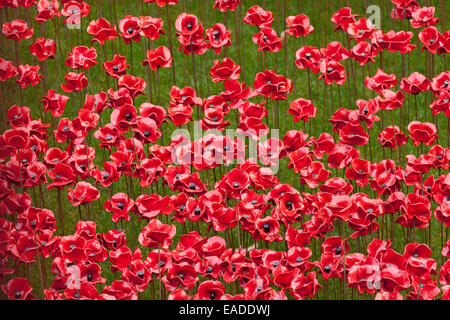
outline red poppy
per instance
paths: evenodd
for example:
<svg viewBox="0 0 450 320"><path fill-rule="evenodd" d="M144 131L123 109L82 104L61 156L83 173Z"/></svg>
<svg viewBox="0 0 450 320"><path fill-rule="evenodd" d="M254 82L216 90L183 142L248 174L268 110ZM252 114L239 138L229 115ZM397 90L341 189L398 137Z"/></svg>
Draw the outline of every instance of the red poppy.
<svg viewBox="0 0 450 320"><path fill-rule="evenodd" d="M81 25L81 18L89 15L90 11L90 7L89 4L88 4L83 1L80 2L75 0L70 0L72 1L63 1L64 8L60 11L61 15L67 17L63 22L64 23L71 25Z"/></svg>
<svg viewBox="0 0 450 320"><path fill-rule="evenodd" d="M212 48L216 53L216 54L220 54L223 46L227 47L231 45L231 30L227 30L225 26L226 25L224 25L220 23L216 23L212 28L206 29L205 33L208 40L208 48Z"/></svg>
<svg viewBox="0 0 450 320"><path fill-rule="evenodd" d="M113 40L117 37L118 33L117 34L116 26L112 26L107 20L103 18L99 18L90 22L87 28L87 33L94 36L90 43L92 43L95 41L99 42L102 45L104 45L106 40Z"/></svg>
<svg viewBox="0 0 450 320"><path fill-rule="evenodd" d="M152 40L157 40L161 34L165 34L164 30L162 29L163 25L163 20L160 18L154 18L150 16L142 16L138 18L138 24L140 28L140 35L144 37L146 37Z"/></svg>
<svg viewBox="0 0 450 320"><path fill-rule="evenodd" d="M317 110L314 106L310 100L307 100L302 98L298 98L290 103L288 111L290 114L294 116L294 122L298 122L300 120L307 122L309 118L313 118L316 116Z"/></svg>
<svg viewBox="0 0 450 320"><path fill-rule="evenodd" d="M375 29L372 23L369 19L365 18L362 18L357 21L353 22L348 25L347 30L346 30L349 35L358 42L362 41L366 39L370 39L371 36Z"/></svg>
<svg viewBox="0 0 450 320"><path fill-rule="evenodd" d="M217 8L222 12L226 12L227 10L232 11L234 11L238 4L239 5L241 1L242 0L215 0L215 2L212 9Z"/></svg>
<svg viewBox="0 0 450 320"><path fill-rule="evenodd" d="M172 61L173 59L171 56L170 51L167 47L163 46L161 46L157 48L152 50L148 50L147 53L147 59L142 62L143 65L149 65L150 69L154 71L159 68L161 67L168 68L172 65Z"/></svg>
<svg viewBox="0 0 450 320"><path fill-rule="evenodd" d="M37 57L40 62L49 58L54 59L54 55L56 52L56 43L54 40L50 39L42 38L38 38L34 43L30 45L30 51L33 55Z"/></svg>
<svg viewBox="0 0 450 320"><path fill-rule="evenodd" d="M41 79L45 78L44 77L43 75L39 74L40 67L39 65L33 66L27 64L25 65L19 65L18 69L19 79L15 81L24 89L29 86L35 86L40 83Z"/></svg>
<svg viewBox="0 0 450 320"><path fill-rule="evenodd" d="M153 219L148 225L144 227L139 235L139 243L143 246L151 248L159 247L164 249L168 249L172 242L172 238L176 235L176 227L173 225L167 225L163 223L157 219Z"/></svg>
<svg viewBox="0 0 450 320"><path fill-rule="evenodd" d="M332 22L337 25L334 30L335 31L341 30L346 31L347 31L349 25L355 22L356 22L356 17L359 17L359 14L352 14L352 9L349 7L344 7L338 10L331 18L331 22Z"/></svg>
<svg viewBox="0 0 450 320"><path fill-rule="evenodd" d="M437 137L438 137L437 133L437 129L433 123L426 122L422 123L418 121L411 121L408 126L408 131L410 132L411 136L410 136L413 141L414 145L417 146L422 142L427 145L432 145Z"/></svg>
<svg viewBox="0 0 450 320"><path fill-rule="evenodd" d="M34 299L33 295L31 293L33 289L28 283L28 279L24 278L17 278L10 279L6 285L7 286L2 286L2 288L4 292L7 296L9 300L30 300Z"/></svg>
<svg viewBox="0 0 450 320"><path fill-rule="evenodd" d="M300 14L296 16L290 16L286 18L286 23L289 28L286 31L287 34L292 35L298 38L302 36L305 37L310 34L314 32L314 27L310 24L310 20L307 16L303 14Z"/></svg>
<svg viewBox="0 0 450 320"><path fill-rule="evenodd" d="M333 83L334 82L339 85L343 85L345 82L347 74L345 72L345 68L338 62L334 60L324 59L320 64L320 72L323 73L319 76L319 80L321 79L325 79L325 83L329 85Z"/></svg>
<svg viewBox="0 0 450 320"><path fill-rule="evenodd" d="M429 79L428 79L423 75L418 72L414 72L407 78L402 78L401 82L400 83L400 87L402 90L411 94L417 94L421 92L427 91L431 88L431 83Z"/></svg>
<svg viewBox="0 0 450 320"><path fill-rule="evenodd" d="M282 39L277 36L276 31L271 28L263 28L265 29L261 29L259 33L254 34L252 38L254 43L258 45L258 51L264 51L277 52L281 50L282 44Z"/></svg>
<svg viewBox="0 0 450 320"><path fill-rule="evenodd" d="M266 97L270 97L275 100L287 100L287 94L291 93L293 85L291 80L281 75L277 75L274 70L267 70L263 72L259 72L256 76L253 86L256 93L261 94Z"/></svg>
<svg viewBox="0 0 450 320"><path fill-rule="evenodd" d="M340 42L336 41L331 41L333 42L328 43L326 48L322 48L320 51L322 55L326 58L333 60L340 61L348 59L350 55L349 51L342 46Z"/></svg>
<svg viewBox="0 0 450 320"><path fill-rule="evenodd" d="M121 19L119 25L119 29L121 33L120 35L126 44L128 44L132 41L140 42L141 36L140 31L139 19L136 17L129 15L128 15Z"/></svg>
<svg viewBox="0 0 450 320"><path fill-rule="evenodd" d="M58 10L60 5L58 1L56 0L39 0L37 3L37 8L38 14L35 18L37 22L45 22L49 19L53 20L54 16L58 17L62 15L61 14Z"/></svg>
<svg viewBox="0 0 450 320"><path fill-rule="evenodd" d="M381 94L385 91L384 90L393 88L397 83L397 79L395 75L396 74L386 74L383 70L379 69L377 69L377 71L373 77L366 77L365 82L366 87L372 90L378 91L377 92L377 93Z"/></svg>
<svg viewBox="0 0 450 320"><path fill-rule="evenodd" d="M291 288L291 292L297 300L303 300L306 296L313 298L317 291L317 290L322 288L322 287L316 277L316 272L309 272L307 275L301 274L295 277L290 284Z"/></svg>
<svg viewBox="0 0 450 320"><path fill-rule="evenodd" d="M239 79L241 70L240 66L235 63L231 58L225 57L222 61L214 60L214 65L209 71L212 81L216 83L219 82L224 81L227 79L232 79L236 80Z"/></svg>
<svg viewBox="0 0 450 320"><path fill-rule="evenodd" d="M405 98L404 94L400 91L396 92L386 89L381 91L382 96L378 96L374 99L381 110L382 109L389 110L393 110L402 106ZM366 82L366 86L370 87L370 80Z"/></svg>
<svg viewBox="0 0 450 320"><path fill-rule="evenodd" d="M28 39L32 37L34 31L33 27L29 28L28 24L24 21L20 19L15 19L14 21L8 22L3 23L2 30L3 33L7 38L12 39L19 42L24 39Z"/></svg>
<svg viewBox="0 0 450 320"><path fill-rule="evenodd" d="M424 29L418 34L419 41L420 40L423 44L421 51L425 50L429 51L432 55L436 53L440 46L440 41L441 35L438 30L434 27L428 27Z"/></svg>
<svg viewBox="0 0 450 320"><path fill-rule="evenodd" d="M126 194L122 193L117 193L111 197L111 199L106 200L104 206L106 211L113 213L112 219L116 224L120 219L124 219L128 222L130 218L128 214L134 206L134 201L128 198Z"/></svg>
<svg viewBox="0 0 450 320"><path fill-rule="evenodd" d="M139 95L145 95L144 91L146 87L146 83L145 80L139 77L131 75L123 75L119 78L118 83L118 87L120 88L124 88L128 89L129 93L132 98L134 98Z"/></svg>
<svg viewBox="0 0 450 320"><path fill-rule="evenodd" d="M95 59L97 58L97 53L95 48L90 48L83 46L79 46L72 48L72 51L67 55L69 55L65 62L66 65L74 69L84 68L85 70L98 63Z"/></svg>
<svg viewBox="0 0 450 320"><path fill-rule="evenodd" d="M111 61L105 61L103 64L103 69L104 67L106 73L112 77L118 79L122 76L126 74L126 69L130 67L126 62L126 58L125 57L118 54L116 54Z"/></svg>
<svg viewBox="0 0 450 320"><path fill-rule="evenodd" d="M13 62L5 60L1 58L0 59L0 81L5 81L9 79L18 75L18 72L16 68L12 63Z"/></svg>
<svg viewBox="0 0 450 320"><path fill-rule="evenodd" d="M82 73L68 72L64 77L66 83L62 83L61 86L62 90L66 92L77 92L81 91L84 87L86 87L88 83L88 79L85 76L83 71Z"/></svg>
<svg viewBox="0 0 450 320"><path fill-rule="evenodd" d="M439 19L434 17L435 9L435 7L421 7L416 10L412 11L411 16L410 22L412 27L415 28L419 28L427 26L431 26L436 25L439 21Z"/></svg>
<svg viewBox="0 0 450 320"><path fill-rule="evenodd" d="M261 29L266 28L270 28L272 25L274 20L272 11L266 11L258 5L254 5L248 9L246 14L243 19L243 22L248 24L257 26Z"/></svg>
<svg viewBox="0 0 450 320"><path fill-rule="evenodd" d="M426 197L414 194L407 194L404 205L401 208L403 214L396 219L396 222L405 227L427 228L428 226L431 215L431 203Z"/></svg>
<svg viewBox="0 0 450 320"><path fill-rule="evenodd" d="M72 206L77 206L91 202L100 198L100 194L98 190L89 183L84 181L81 181L76 184L75 189L68 188L69 192L68 196L69 200L72 204Z"/></svg>
<svg viewBox="0 0 450 320"><path fill-rule="evenodd" d="M304 46L296 51L296 56L295 65L300 69L304 69L309 68L312 72L317 73L320 71L320 64L323 59L321 52L317 48L309 46Z"/></svg>

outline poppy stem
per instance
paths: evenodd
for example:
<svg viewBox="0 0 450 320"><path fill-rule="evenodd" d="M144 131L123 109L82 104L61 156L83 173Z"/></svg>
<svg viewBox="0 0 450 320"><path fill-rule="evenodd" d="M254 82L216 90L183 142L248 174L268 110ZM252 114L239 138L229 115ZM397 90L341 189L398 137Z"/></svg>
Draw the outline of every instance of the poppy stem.
<svg viewBox="0 0 450 320"><path fill-rule="evenodd" d="M65 234L64 229L63 212L62 207L61 190L59 187L57 190L57 193L58 208L60 224L61 231L61 235L63 235Z"/></svg>
<svg viewBox="0 0 450 320"><path fill-rule="evenodd" d="M162 282L161 271L160 254L161 250L159 242L158 244L158 268L159 286L159 290L160 300L163 300L162 287Z"/></svg>
<svg viewBox="0 0 450 320"><path fill-rule="evenodd" d="M168 29L168 37L169 47L171 55L171 57L174 57L173 54L172 35L171 26L171 19L169 11L169 6L170 5L166 4L166 13ZM175 58L172 63L172 75L173 85L177 86L176 85L175 66Z"/></svg>

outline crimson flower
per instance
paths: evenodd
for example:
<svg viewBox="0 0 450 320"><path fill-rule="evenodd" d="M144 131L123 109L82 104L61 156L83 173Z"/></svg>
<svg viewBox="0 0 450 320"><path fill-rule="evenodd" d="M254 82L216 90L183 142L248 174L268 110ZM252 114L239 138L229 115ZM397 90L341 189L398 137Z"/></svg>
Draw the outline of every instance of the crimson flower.
<svg viewBox="0 0 450 320"><path fill-rule="evenodd" d="M28 24L24 21L20 19L16 19L10 22L5 22L2 27L2 31L5 36L10 39L12 39L19 42L24 39L28 39L32 37L33 35L33 31L34 31L33 27L29 28Z"/></svg>
<svg viewBox="0 0 450 320"><path fill-rule="evenodd" d="M270 28L272 25L274 20L273 17L273 13L270 11L266 11L258 5L254 5L248 9L246 14L243 19L243 22L248 24L257 26L261 29L266 28Z"/></svg>
<svg viewBox="0 0 450 320"><path fill-rule="evenodd" d="M282 44L282 39L277 36L276 31L271 28L263 28L265 29L261 29L259 33L254 34L252 38L253 42L259 46L257 51L264 51L277 52L281 50Z"/></svg>
<svg viewBox="0 0 450 320"><path fill-rule="evenodd" d="M290 16L286 18L286 23L289 28L286 31L287 34L292 35L297 38L302 36L305 37L310 34L314 32L314 27L310 24L310 20L307 16L303 14L300 14L296 16Z"/></svg>
<svg viewBox="0 0 450 320"><path fill-rule="evenodd" d="M83 181L81 181L76 184L75 189L68 188L69 191L68 196L69 201L72 203L72 206L77 206L91 202L100 198L100 192L94 187L90 183Z"/></svg>
<svg viewBox="0 0 450 320"><path fill-rule="evenodd" d="M95 48L89 48L85 46L79 46L72 48L72 51L67 55L69 55L65 62L66 65L74 69L78 69L81 68L85 70L94 65L98 63L95 59L97 58L97 53Z"/></svg>
<svg viewBox="0 0 450 320"><path fill-rule="evenodd" d="M240 4L241 0L215 0L215 2L212 9L217 8L222 12L226 12L227 10L232 11L233 11L237 8L235 7Z"/></svg>
<svg viewBox="0 0 450 320"><path fill-rule="evenodd" d="M113 213L112 219L116 224L121 218L128 222L130 219L128 213L134 208L134 202L131 198L130 200L125 193L117 193L111 197L111 199L106 200L104 204L105 210L109 212Z"/></svg>
<svg viewBox="0 0 450 320"><path fill-rule="evenodd" d="M421 92L427 91L431 88L431 83L429 79L428 79L422 74L418 72L414 72L407 78L402 78L401 82L400 83L400 88L404 91L410 94L415 94L415 95Z"/></svg>
<svg viewBox="0 0 450 320"><path fill-rule="evenodd" d="M165 33L162 28L163 24L163 20L160 18L154 18L150 16L142 16L138 18L138 24L140 28L140 34L141 36L146 37L152 40L157 40L161 34L165 34Z"/></svg>
<svg viewBox="0 0 450 320"><path fill-rule="evenodd" d="M29 86L35 86L40 83L41 79L45 77L39 73L40 67L39 65L33 66L27 64L25 65L19 65L18 71L19 75L19 79L15 81L24 89Z"/></svg>
<svg viewBox="0 0 450 320"><path fill-rule="evenodd" d="M172 244L172 239L176 233L176 225L169 225L163 224L159 219L152 219L148 225L144 227L139 235L139 243L143 246L151 248L157 248L155 247L166 249Z"/></svg>
<svg viewBox="0 0 450 320"><path fill-rule="evenodd" d="M418 121L411 121L408 126L408 131L410 132L410 136L415 146L418 146L421 142L427 145L432 145L437 137L438 137L437 133L437 129L433 123L426 122L422 123Z"/></svg>
<svg viewBox="0 0 450 320"><path fill-rule="evenodd" d="M208 44L208 48L212 48L216 53L216 54L220 54L223 46L227 47L231 45L231 40L230 38L231 34L231 30L227 30L225 26L226 25L220 24L222 23L217 23L211 28L205 30L206 36L209 41Z"/></svg>
<svg viewBox="0 0 450 320"><path fill-rule="evenodd" d="M1 58L0 59L0 81L5 81L18 75L18 72L16 68L12 63L13 62L5 60Z"/></svg>
<svg viewBox="0 0 450 320"><path fill-rule="evenodd" d="M111 61L105 61L103 64L103 69L104 67L106 73L112 77L118 79L122 76L126 74L126 69L130 67L126 62L126 58L125 57L118 54L117 55L116 53Z"/></svg>
<svg viewBox="0 0 450 320"><path fill-rule="evenodd" d="M64 76L64 79L66 83L62 83L61 86L62 90L66 92L77 92L81 91L84 87L86 87L88 83L88 79L85 77L84 72L80 73L70 72Z"/></svg>
<svg viewBox="0 0 450 320"><path fill-rule="evenodd" d="M147 59L142 62L143 65L149 65L151 69L151 70L155 71L157 69L161 67L168 68L172 65L172 61L173 59L171 56L170 51L166 46L161 46L157 48L152 50L148 50L147 53Z"/></svg>
<svg viewBox="0 0 450 320"><path fill-rule="evenodd" d="M121 33L120 35L126 44L128 44L132 41L140 42L140 37L141 39L139 20L138 18L130 15L128 15L121 19L119 25L119 29Z"/></svg>
<svg viewBox="0 0 450 320"><path fill-rule="evenodd" d="M256 93L261 94L266 97L270 97L275 100L287 100L287 94L291 93L293 85L291 80L281 75L277 75L274 70L267 70L263 72L260 72L256 75L253 87L254 87Z"/></svg>
<svg viewBox="0 0 450 320"><path fill-rule="evenodd" d="M428 27L422 30L418 35L419 40L421 41L423 45L421 49L421 51L426 50L430 52L431 54L435 54L438 50L440 47L440 40L442 36L441 35L437 28L433 26L434 27Z"/></svg>
<svg viewBox="0 0 450 320"><path fill-rule="evenodd" d="M290 114L294 116L294 122L298 122L300 120L307 122L309 118L313 118L316 116L317 110L310 100L307 100L302 98L298 98L290 103L288 111Z"/></svg>
<svg viewBox="0 0 450 320"><path fill-rule="evenodd" d="M234 62L231 58L225 57L222 61L216 60L213 61L214 65L209 71L212 81L216 83L219 82L224 81L227 79L232 79L236 80L240 78L241 67Z"/></svg>
<svg viewBox="0 0 450 320"><path fill-rule="evenodd" d="M118 33L117 34L116 26L112 26L107 20L103 18L99 18L90 22L87 28L87 33L94 36L90 43L97 41L102 45L104 45L106 40L113 40L117 37Z"/></svg>
<svg viewBox="0 0 450 320"><path fill-rule="evenodd" d="M342 64L334 60L324 59L320 64L320 72L323 73L319 76L319 80L324 79L326 84L331 84L334 82L339 85L343 85L345 82L347 74L345 73L345 69Z"/></svg>
<svg viewBox="0 0 450 320"><path fill-rule="evenodd" d="M50 39L42 38L38 38L34 43L30 45L30 51L33 55L37 57L40 62L49 58L54 59L54 55L56 52L56 43L54 40Z"/></svg>

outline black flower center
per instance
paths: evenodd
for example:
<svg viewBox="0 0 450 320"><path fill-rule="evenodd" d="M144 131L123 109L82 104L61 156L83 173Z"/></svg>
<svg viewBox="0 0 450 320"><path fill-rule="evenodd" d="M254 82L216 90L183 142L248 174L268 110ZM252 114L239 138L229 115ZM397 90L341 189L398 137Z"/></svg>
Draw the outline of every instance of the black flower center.
<svg viewBox="0 0 450 320"><path fill-rule="evenodd" d="M198 206L196 209L195 207L194 213L195 215L199 215L201 212L201 210Z"/></svg>
<svg viewBox="0 0 450 320"><path fill-rule="evenodd" d="M194 190L196 189L196 187L195 183L191 182L190 184L189 182L189 189Z"/></svg>
<svg viewBox="0 0 450 320"><path fill-rule="evenodd" d="M130 26L127 30L128 35L129 34L132 34L134 31L135 30L131 27Z"/></svg>
<svg viewBox="0 0 450 320"><path fill-rule="evenodd" d="M292 202L290 201L286 201L285 203L286 207L288 210L292 210L293 206L292 208Z"/></svg>
<svg viewBox="0 0 450 320"><path fill-rule="evenodd" d="M331 267L332 266L328 265L324 267L324 270L327 274L328 273L331 271Z"/></svg>
<svg viewBox="0 0 450 320"><path fill-rule="evenodd" d="M341 247L337 247L335 250L336 254L339 255L341 254L342 250L342 248Z"/></svg>
<svg viewBox="0 0 450 320"><path fill-rule="evenodd" d="M239 188L240 185L239 182L233 182L233 188Z"/></svg>
<svg viewBox="0 0 450 320"><path fill-rule="evenodd" d="M270 230L270 224L269 223L265 223L263 226L263 228L264 232L268 233Z"/></svg>
<svg viewBox="0 0 450 320"><path fill-rule="evenodd" d="M93 275L92 274L88 274L87 277L87 279L90 283L93 279Z"/></svg>
<svg viewBox="0 0 450 320"><path fill-rule="evenodd" d="M137 273L137 276L142 279L143 279L144 275L144 271L143 270L139 270Z"/></svg>
<svg viewBox="0 0 450 320"><path fill-rule="evenodd" d="M209 293L209 296L210 300L214 300L216 296L216 293L212 291Z"/></svg>

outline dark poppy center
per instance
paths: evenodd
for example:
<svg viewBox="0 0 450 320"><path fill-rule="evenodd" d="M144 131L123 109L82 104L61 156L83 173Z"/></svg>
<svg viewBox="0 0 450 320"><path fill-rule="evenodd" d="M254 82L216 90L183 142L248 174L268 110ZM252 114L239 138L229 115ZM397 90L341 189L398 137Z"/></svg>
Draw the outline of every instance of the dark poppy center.
<svg viewBox="0 0 450 320"><path fill-rule="evenodd" d="M130 121L132 117L131 113L127 113L126 115L125 113L125 117L127 121Z"/></svg>
<svg viewBox="0 0 450 320"><path fill-rule="evenodd" d="M212 272L212 267L210 266L208 266L206 271L209 273L210 272Z"/></svg>
<svg viewBox="0 0 450 320"><path fill-rule="evenodd" d="M92 274L88 274L87 277L87 279L90 283L93 279L93 275Z"/></svg>
<svg viewBox="0 0 450 320"><path fill-rule="evenodd" d="M213 117L212 120L212 121L217 122L218 118L217 117Z"/></svg>
<svg viewBox="0 0 450 320"><path fill-rule="evenodd" d="M341 247L337 247L335 250L335 251L337 255L341 254L342 250L342 248Z"/></svg>
<svg viewBox="0 0 450 320"><path fill-rule="evenodd" d="M68 126L64 126L62 129L64 131L66 131L70 128Z"/></svg>
<svg viewBox="0 0 450 320"><path fill-rule="evenodd" d="M194 190L196 189L196 187L195 183L191 182L190 184L189 182L189 189Z"/></svg>
<svg viewBox="0 0 450 320"><path fill-rule="evenodd" d="M75 244L71 244L69 247L71 249L73 249L77 246Z"/></svg>
<svg viewBox="0 0 450 320"><path fill-rule="evenodd" d="M240 185L239 182L233 182L233 188L239 188Z"/></svg>
<svg viewBox="0 0 450 320"><path fill-rule="evenodd" d="M214 38L217 42L219 39L220 32L217 30L216 29L213 33Z"/></svg>
<svg viewBox="0 0 450 320"><path fill-rule="evenodd" d="M324 267L324 270L327 274L328 273L331 271L331 267L332 266L328 265Z"/></svg>
<svg viewBox="0 0 450 320"><path fill-rule="evenodd" d="M180 205L179 207L180 211L182 211L186 208L185 207L184 205Z"/></svg>
<svg viewBox="0 0 450 320"><path fill-rule="evenodd" d="M268 233L270 230L270 224L269 223L265 223L263 226L263 228L264 232Z"/></svg>
<svg viewBox="0 0 450 320"><path fill-rule="evenodd" d="M433 39L432 37L429 41L430 44L433 44L435 41L434 37Z"/></svg>
<svg viewBox="0 0 450 320"><path fill-rule="evenodd" d="M114 71L118 71L118 66L116 65L114 65L113 68Z"/></svg>
<svg viewBox="0 0 450 320"><path fill-rule="evenodd" d="M199 215L201 212L201 210L198 206L196 209L195 207L194 213L195 215Z"/></svg>
<svg viewBox="0 0 450 320"><path fill-rule="evenodd" d="M122 161L121 164L122 166L126 165L126 161Z"/></svg>
<svg viewBox="0 0 450 320"><path fill-rule="evenodd" d="M441 154L437 154L439 155L436 155L436 157L438 160L442 160L443 156Z"/></svg>
<svg viewBox="0 0 450 320"><path fill-rule="evenodd" d="M359 34L363 34L364 32L365 31L361 29L359 30L358 31Z"/></svg>
<svg viewBox="0 0 450 320"><path fill-rule="evenodd" d="M252 200L251 203L252 205L256 205L257 204L257 200Z"/></svg>
<svg viewBox="0 0 450 320"><path fill-rule="evenodd" d="M359 168L358 173L362 174L363 172L364 171L360 169Z"/></svg>
<svg viewBox="0 0 450 320"><path fill-rule="evenodd" d="M367 116L368 110L367 106L366 108L365 106L363 110L365 116L366 114Z"/></svg>
<svg viewBox="0 0 450 320"><path fill-rule="evenodd" d="M73 298L79 299L80 297L80 293L79 292L75 292L73 296L75 297Z"/></svg>
<svg viewBox="0 0 450 320"><path fill-rule="evenodd" d="M264 42L267 42L268 38L265 34L262 38Z"/></svg>
<svg viewBox="0 0 450 320"><path fill-rule="evenodd" d="M300 257L298 257L297 256L296 261L300 263L301 262L304 260Z"/></svg>
<svg viewBox="0 0 450 320"><path fill-rule="evenodd" d="M285 204L288 210L292 210L293 206L292 208L292 202L290 201L286 201Z"/></svg>
<svg viewBox="0 0 450 320"><path fill-rule="evenodd" d="M14 294L14 297L17 299L21 298L21 297L23 293L24 292L18 291L17 290Z"/></svg>
<svg viewBox="0 0 450 320"><path fill-rule="evenodd" d="M139 270L137 273L137 276L142 279L144 276L144 271L143 270Z"/></svg>
<svg viewBox="0 0 450 320"><path fill-rule="evenodd" d="M179 273L178 275L180 279L184 280L185 277L184 273Z"/></svg>
<svg viewBox="0 0 450 320"><path fill-rule="evenodd" d="M36 225L36 220L34 220L30 222L30 225L33 229Z"/></svg>
<svg viewBox="0 0 450 320"><path fill-rule="evenodd" d="M127 30L128 35L129 34L132 34L134 31L135 30L131 27L130 26Z"/></svg>
<svg viewBox="0 0 450 320"><path fill-rule="evenodd" d="M277 267L279 265L279 261L274 261L273 264L274 267Z"/></svg>
<svg viewBox="0 0 450 320"><path fill-rule="evenodd" d="M122 209L124 208L124 203L123 202L119 202L118 205L119 208Z"/></svg>
<svg viewBox="0 0 450 320"><path fill-rule="evenodd" d="M107 141L112 140L113 137L109 134L106 135L106 140L109 140Z"/></svg>
<svg viewBox="0 0 450 320"><path fill-rule="evenodd" d="M209 296L210 300L214 300L216 296L216 293L212 291L209 293Z"/></svg>
<svg viewBox="0 0 450 320"><path fill-rule="evenodd" d="M327 70L328 74L329 73L333 71L333 68L332 67L328 67Z"/></svg>
<svg viewBox="0 0 450 320"><path fill-rule="evenodd" d="M110 176L109 173L105 172L103 175L104 180L105 179L109 177Z"/></svg>
<svg viewBox="0 0 450 320"><path fill-rule="evenodd" d="M311 53L307 52L305 55L307 60L308 58L308 61L311 57Z"/></svg>
<svg viewBox="0 0 450 320"><path fill-rule="evenodd" d="M190 31L191 31L193 27L192 22L191 24L190 22L186 24L186 28Z"/></svg>
<svg viewBox="0 0 450 320"><path fill-rule="evenodd" d="M144 136L147 137L151 134L150 133L147 129L145 132L144 130Z"/></svg>

